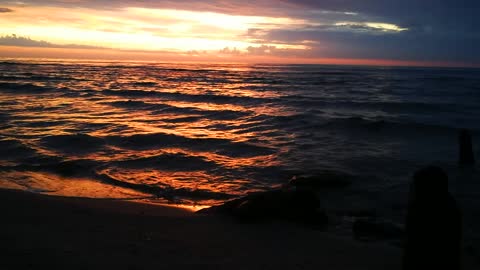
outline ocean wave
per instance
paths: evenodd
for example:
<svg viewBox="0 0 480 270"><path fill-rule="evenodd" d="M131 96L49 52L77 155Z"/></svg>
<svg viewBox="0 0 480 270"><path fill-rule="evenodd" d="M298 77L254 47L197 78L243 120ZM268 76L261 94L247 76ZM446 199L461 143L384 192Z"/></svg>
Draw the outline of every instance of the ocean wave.
<svg viewBox="0 0 480 270"><path fill-rule="evenodd" d="M291 106L309 108L320 107L353 108L363 108L371 110L400 111L444 111L448 112L453 111L458 111L459 108L453 103L446 103L444 102L440 103L413 101L387 101L355 100L357 101L349 100L344 100L349 98L347 97L335 97L321 96L315 97L304 95L290 95L292 96L282 97L283 100Z"/></svg>
<svg viewBox="0 0 480 270"><path fill-rule="evenodd" d="M129 136L112 136L105 138L109 144L129 149L139 149L137 150L153 149L165 147L175 147L194 150L197 151L205 151L212 152L231 157L250 157L274 154L275 150L270 148L241 142L235 142L225 139L221 139L207 138L203 139L195 138L189 138L172 134L160 133L155 133L153 134L137 134Z"/></svg>
<svg viewBox="0 0 480 270"><path fill-rule="evenodd" d="M221 120L222 118L229 119L233 119L249 115L251 113L243 111L223 110L206 110L200 109L193 107L179 107L166 104L162 103L152 103L146 102L139 100L129 100L109 102L102 103L105 104L120 108L149 110L154 114L158 114L169 113L180 115L198 115L203 116L210 119L216 119Z"/></svg>
<svg viewBox="0 0 480 270"><path fill-rule="evenodd" d="M185 74L192 73L209 73L226 74L230 72L228 70L218 69L206 68L201 66L197 66L190 68L170 68L163 66L156 66L158 67L154 67L155 71L162 72L170 72L187 73Z"/></svg>
<svg viewBox="0 0 480 270"><path fill-rule="evenodd" d="M88 177L90 178L95 177L95 170L103 165L103 163L99 161L86 159L66 160L56 156L50 156L39 154L37 154L20 160L21 162L15 165L7 166L0 166L0 171L39 172L46 172L65 177Z"/></svg>
<svg viewBox="0 0 480 270"><path fill-rule="evenodd" d="M154 108L159 105L158 104L148 103L143 101L131 100L126 100L122 101L104 102L101 103L104 104L109 105L114 107L132 109L130 108L139 109L150 109Z"/></svg>
<svg viewBox="0 0 480 270"><path fill-rule="evenodd" d="M20 141L11 139L7 139L5 140L0 140L0 159L7 160L16 160L16 159L28 157L33 155L37 152L35 150L25 145Z"/></svg>
<svg viewBox="0 0 480 270"><path fill-rule="evenodd" d="M42 75L31 73L17 73L14 75L9 75L1 74L0 76L0 80L11 81L24 81L29 80L27 81L46 82L50 82L69 81L76 80L76 78L69 77L55 76Z"/></svg>
<svg viewBox="0 0 480 270"><path fill-rule="evenodd" d="M27 121L29 122L24 122L17 124L19 126L31 128L38 128L55 127L59 127L68 124L68 122L66 121Z"/></svg>
<svg viewBox="0 0 480 270"><path fill-rule="evenodd" d="M27 83L12 83L0 82L0 92L6 92L14 94L26 94L24 93L33 94L42 94L53 91L56 89L36 85Z"/></svg>
<svg viewBox="0 0 480 270"><path fill-rule="evenodd" d="M460 129L452 126L430 124L418 122L396 121L382 119L376 120L367 119L360 117L351 117L349 118L342 118L330 120L316 127L339 129L354 129L372 132L399 132L398 135L410 133L431 133L440 135L441 134L455 134Z"/></svg>
<svg viewBox="0 0 480 270"><path fill-rule="evenodd" d="M367 108L371 110L382 110L388 112L394 112L425 113L453 112L463 112L467 109L464 105L461 109L456 104L452 103L444 103L422 102L413 102L403 101L401 102L341 102L337 105L341 106L343 105L349 107L360 107ZM479 110L479 107L471 109Z"/></svg>
<svg viewBox="0 0 480 270"><path fill-rule="evenodd" d="M43 171L47 171L66 177L73 177L71 176L80 177L90 177L95 176L96 169L103 165L103 162L95 160L84 159L70 160L56 160L54 157L50 162L40 165L35 166L35 169Z"/></svg>
<svg viewBox="0 0 480 270"><path fill-rule="evenodd" d="M298 113L290 115L282 115L270 117L266 117L268 118L263 122L266 124L277 126L300 127L314 123L318 123L319 119L317 115L304 112L306 113Z"/></svg>
<svg viewBox="0 0 480 270"><path fill-rule="evenodd" d="M32 163L25 159L21 164L12 166L0 166L0 171L9 172L15 171L20 172L46 172L65 177L75 177L86 178L114 186L125 188L141 192L169 200L175 200L179 197L189 200L226 200L239 196L227 193L198 188L173 187L165 183L150 184L134 183L119 180L105 172L102 172L103 168L107 166L107 163L89 159L63 160L59 157L47 156L39 156L31 159ZM148 168L150 165L156 169L179 170L184 171L203 170L207 167L212 168L216 164L203 160L200 158L167 154L159 156L121 161L108 164L108 167L112 166L120 166L128 168L141 169ZM71 179L73 185L75 179Z"/></svg>
<svg viewBox="0 0 480 270"><path fill-rule="evenodd" d="M165 92L157 91L149 90L151 91L131 90L102 90L101 93L107 96L135 97L156 97L171 100L179 101L200 102L204 103L227 104L258 104L267 102L272 101L272 99L255 97L240 96L226 95L190 94L175 92Z"/></svg>
<svg viewBox="0 0 480 270"><path fill-rule="evenodd" d="M135 82L132 84L136 86L147 87L152 87L157 85L159 83L153 82L149 82L145 81L147 82Z"/></svg>
<svg viewBox="0 0 480 270"><path fill-rule="evenodd" d="M4 112L0 112L0 121L4 123L5 123L9 120L10 120L11 117L10 114ZM3 104L1 103L0 103L1 106Z"/></svg>
<svg viewBox="0 0 480 270"><path fill-rule="evenodd" d="M95 92L100 92L102 95L109 96L134 97L150 97L158 95L158 92L151 90L113 90L110 89L106 90L100 90Z"/></svg>
<svg viewBox="0 0 480 270"><path fill-rule="evenodd" d="M177 117L170 118L164 119L162 119L163 122L175 124L190 123L196 122L204 118L201 116L179 116Z"/></svg>
<svg viewBox="0 0 480 270"><path fill-rule="evenodd" d="M187 198L192 199L208 199L225 200L237 197L236 195L220 192L216 192L211 190L199 189L180 188L170 187L161 187L157 185L153 185L134 183L126 182L118 180L111 176L105 173L98 175L98 178L104 183L120 187L126 188L160 197L169 199L178 196Z"/></svg>
<svg viewBox="0 0 480 270"><path fill-rule="evenodd" d="M94 137L86 134L69 134L65 135L58 135L48 136L41 139L42 145L47 147L50 149L67 154L75 154L79 153L82 154L94 152L100 149L105 146L105 141L101 138Z"/></svg>
<svg viewBox="0 0 480 270"><path fill-rule="evenodd" d="M8 66L15 65L19 65L22 63L15 61L0 61L0 65L4 65Z"/></svg>
<svg viewBox="0 0 480 270"><path fill-rule="evenodd" d="M130 159L118 161L112 164L123 168L138 168L142 169L148 168L165 170L172 171L193 171L206 170L218 167L219 165L214 162L205 159L201 157L187 155L178 153L177 154L167 153L161 155L137 158Z"/></svg>

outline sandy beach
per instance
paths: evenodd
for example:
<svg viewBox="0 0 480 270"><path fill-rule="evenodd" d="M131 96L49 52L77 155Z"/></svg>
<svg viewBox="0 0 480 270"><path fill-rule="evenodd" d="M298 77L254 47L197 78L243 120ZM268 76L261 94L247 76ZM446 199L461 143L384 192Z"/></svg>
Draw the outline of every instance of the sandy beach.
<svg viewBox="0 0 480 270"><path fill-rule="evenodd" d="M0 262L0 269L370 269L400 269L401 249L383 244L362 243L332 236L327 233L293 224L283 223L240 224L227 218L200 215L182 209L129 202L79 198L55 197L10 190L0 190L2 219L0 233L2 258Z"/></svg>

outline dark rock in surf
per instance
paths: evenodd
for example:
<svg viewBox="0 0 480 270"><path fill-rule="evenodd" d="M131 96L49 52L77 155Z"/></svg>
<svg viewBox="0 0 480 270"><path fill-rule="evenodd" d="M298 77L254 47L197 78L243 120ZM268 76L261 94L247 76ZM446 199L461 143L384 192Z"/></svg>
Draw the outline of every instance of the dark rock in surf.
<svg viewBox="0 0 480 270"><path fill-rule="evenodd" d="M459 139L459 164L462 165L473 165L475 162L474 154L473 150L472 137L470 131L465 129L460 130Z"/></svg>
<svg viewBox="0 0 480 270"><path fill-rule="evenodd" d="M222 205L199 211L199 213L214 214L224 214L233 216L244 222L250 222L280 219L318 226L325 226L328 222L328 216L320 208L320 202L314 192L302 190L303 191L293 190L288 191L282 190L275 190L259 193L251 194L241 198L227 202Z"/></svg>

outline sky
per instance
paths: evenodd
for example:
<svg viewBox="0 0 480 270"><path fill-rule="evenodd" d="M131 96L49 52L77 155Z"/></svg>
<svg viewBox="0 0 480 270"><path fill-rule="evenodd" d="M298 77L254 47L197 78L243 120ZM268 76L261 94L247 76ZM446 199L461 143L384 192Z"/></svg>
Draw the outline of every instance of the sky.
<svg viewBox="0 0 480 270"><path fill-rule="evenodd" d="M455 66L480 66L480 18L480 0L278 0L244 0L240 1L210 0L201 1L123 0L116 1L98 0L61 0L7 1L0 0L0 57L76 58L134 60L257 62L351 64Z"/></svg>

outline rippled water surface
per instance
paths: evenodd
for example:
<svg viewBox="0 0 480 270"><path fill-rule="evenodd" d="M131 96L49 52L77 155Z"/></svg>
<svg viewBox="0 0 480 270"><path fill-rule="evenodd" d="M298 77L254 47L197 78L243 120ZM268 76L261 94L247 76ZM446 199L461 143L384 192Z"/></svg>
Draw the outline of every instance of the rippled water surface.
<svg viewBox="0 0 480 270"><path fill-rule="evenodd" d="M52 194L112 198L156 198L189 203L212 204L250 192L267 189L284 183L294 175L314 175L325 170L342 172L358 176L349 194L370 199L379 194L397 194L397 190L403 190L414 169L431 162L441 164L455 175L457 128L470 128L477 139L480 126L480 71L471 69L343 67L306 65L176 64L147 63L3 61L0 67L0 185ZM478 185L463 195L478 196Z"/></svg>

